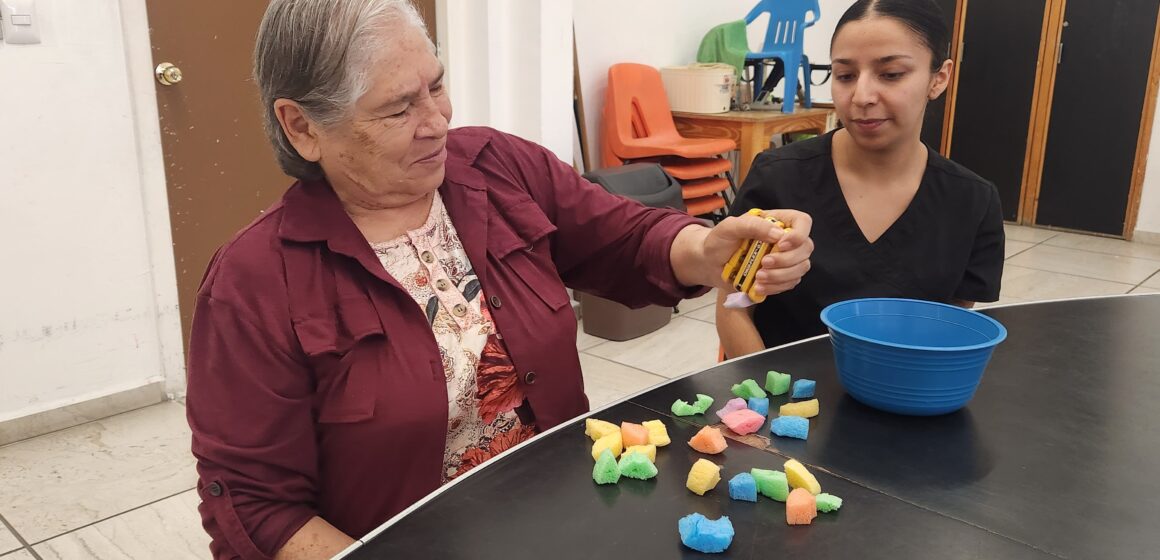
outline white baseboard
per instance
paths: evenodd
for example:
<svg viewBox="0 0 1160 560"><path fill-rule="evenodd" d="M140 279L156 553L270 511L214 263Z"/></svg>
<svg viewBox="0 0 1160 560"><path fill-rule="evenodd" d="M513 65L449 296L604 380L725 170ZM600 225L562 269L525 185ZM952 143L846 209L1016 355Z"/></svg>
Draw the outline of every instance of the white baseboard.
<svg viewBox="0 0 1160 560"><path fill-rule="evenodd" d="M88 400L7 420L0 421L0 446L60 430L162 402L167 399L163 381L155 381L142 386L102 396Z"/></svg>

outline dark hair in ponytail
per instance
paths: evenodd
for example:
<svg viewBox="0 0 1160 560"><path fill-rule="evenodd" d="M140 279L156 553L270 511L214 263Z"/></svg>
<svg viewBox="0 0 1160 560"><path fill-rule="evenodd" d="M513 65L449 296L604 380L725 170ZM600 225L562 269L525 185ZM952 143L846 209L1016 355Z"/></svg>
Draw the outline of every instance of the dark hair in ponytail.
<svg viewBox="0 0 1160 560"><path fill-rule="evenodd" d="M836 26L833 37L836 37L844 25L850 22L863 20L873 16L892 18L905 26L915 33L932 54L931 71L937 71L949 56L950 33L944 18L944 13L933 0L857 0L842 16Z"/></svg>

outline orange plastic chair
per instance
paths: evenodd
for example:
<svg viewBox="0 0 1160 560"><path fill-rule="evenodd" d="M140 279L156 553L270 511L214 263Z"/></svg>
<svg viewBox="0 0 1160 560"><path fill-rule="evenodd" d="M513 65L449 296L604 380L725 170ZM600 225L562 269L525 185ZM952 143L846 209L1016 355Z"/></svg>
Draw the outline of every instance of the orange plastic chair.
<svg viewBox="0 0 1160 560"><path fill-rule="evenodd" d="M610 66L603 116L603 134L604 148L602 158L605 166L620 165L623 161L664 156L678 156L682 158L702 158L718 156L736 149L736 144L731 139L693 139L682 137L676 130L659 71L650 66L631 63L623 63Z"/></svg>

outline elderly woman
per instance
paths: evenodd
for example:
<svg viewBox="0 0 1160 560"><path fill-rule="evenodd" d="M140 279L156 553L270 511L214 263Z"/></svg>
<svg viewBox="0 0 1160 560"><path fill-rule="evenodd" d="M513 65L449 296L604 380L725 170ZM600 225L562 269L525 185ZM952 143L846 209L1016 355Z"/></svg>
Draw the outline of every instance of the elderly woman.
<svg viewBox="0 0 1160 560"><path fill-rule="evenodd" d="M680 213L643 207L601 191L536 144L486 128L448 129L451 111L439 61L416 10L405 0L273 0L256 39L255 76L264 106L267 129L284 172L299 179L275 205L218 251L199 292L190 342L188 408L200 481L201 512L215 558L326 558L449 480L539 432L587 411L566 285L634 305L671 305L717 282L722 266L743 238L777 241L782 252L763 263L760 290L773 294L794 287L810 264L809 217L794 211L777 211L794 229L786 236L759 218L731 218L711 230Z"/></svg>

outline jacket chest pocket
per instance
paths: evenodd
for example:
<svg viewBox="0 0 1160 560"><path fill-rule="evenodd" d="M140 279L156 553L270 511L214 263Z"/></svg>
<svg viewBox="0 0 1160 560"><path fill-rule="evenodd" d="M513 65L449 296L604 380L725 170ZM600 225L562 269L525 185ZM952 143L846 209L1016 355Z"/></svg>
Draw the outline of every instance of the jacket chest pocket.
<svg viewBox="0 0 1160 560"><path fill-rule="evenodd" d="M330 311L324 310L310 316L294 319L294 327L301 345L312 366L316 382L315 405L318 423L350 423L366 421L374 417L386 345L385 332L374 307L365 295L340 298Z"/></svg>
<svg viewBox="0 0 1160 560"><path fill-rule="evenodd" d="M523 287L535 294L543 303L554 311L558 311L569 303L569 298L552 259L549 235L557 229L534 201L528 200L505 208L497 208L500 218L489 221L489 252L495 264L507 270L509 275L518 278Z"/></svg>

